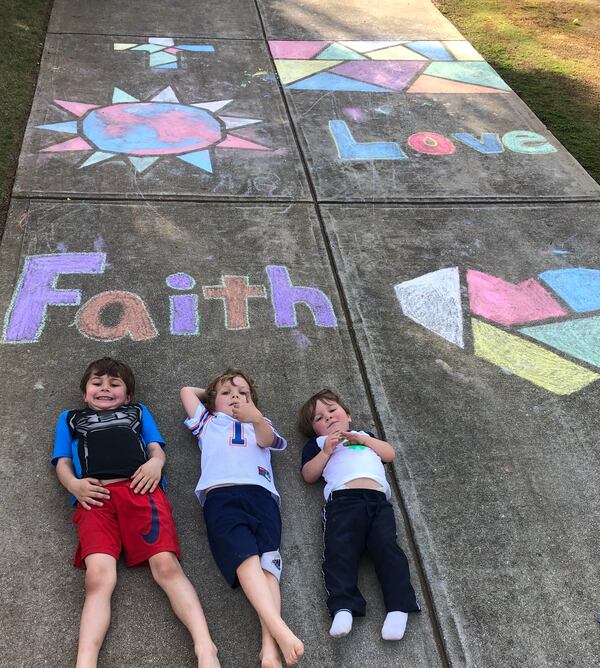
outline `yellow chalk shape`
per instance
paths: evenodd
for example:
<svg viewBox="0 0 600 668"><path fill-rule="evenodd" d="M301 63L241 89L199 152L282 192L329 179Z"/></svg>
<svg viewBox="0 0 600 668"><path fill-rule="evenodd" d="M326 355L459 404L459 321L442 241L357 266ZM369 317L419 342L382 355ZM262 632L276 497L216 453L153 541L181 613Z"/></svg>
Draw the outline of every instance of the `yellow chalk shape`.
<svg viewBox="0 0 600 668"><path fill-rule="evenodd" d="M416 52L401 45L400 45L368 52L364 55L373 60L390 60L413 61L426 61L430 59Z"/></svg>
<svg viewBox="0 0 600 668"><path fill-rule="evenodd" d="M326 69L343 62L339 60L297 60L275 59L275 63L280 81L285 85Z"/></svg>
<svg viewBox="0 0 600 668"><path fill-rule="evenodd" d="M138 44L128 43L114 43L114 50L125 50L138 46Z"/></svg>
<svg viewBox="0 0 600 668"><path fill-rule="evenodd" d="M452 54L458 61L480 61L484 59L474 48L468 41L460 40L447 40L442 42L442 43Z"/></svg>
<svg viewBox="0 0 600 668"><path fill-rule="evenodd" d="M475 354L485 360L509 371L518 376L555 394L566 395L580 390L587 385L599 379L600 375L596 374L557 355L537 345L472 318L472 326Z"/></svg>

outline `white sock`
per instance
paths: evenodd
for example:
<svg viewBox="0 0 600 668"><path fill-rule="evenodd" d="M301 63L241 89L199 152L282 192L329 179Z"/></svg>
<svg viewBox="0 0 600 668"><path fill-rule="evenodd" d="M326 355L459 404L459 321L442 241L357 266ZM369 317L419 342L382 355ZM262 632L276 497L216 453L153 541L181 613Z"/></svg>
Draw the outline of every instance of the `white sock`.
<svg viewBox="0 0 600 668"><path fill-rule="evenodd" d="M406 612L398 611L388 612L381 631L382 638L385 640L401 640L404 635L408 618L408 614Z"/></svg>
<svg viewBox="0 0 600 668"><path fill-rule="evenodd" d="M349 610L343 609L336 612L329 632L330 636L337 638L345 636L349 633L352 627L353 619L352 614Z"/></svg>

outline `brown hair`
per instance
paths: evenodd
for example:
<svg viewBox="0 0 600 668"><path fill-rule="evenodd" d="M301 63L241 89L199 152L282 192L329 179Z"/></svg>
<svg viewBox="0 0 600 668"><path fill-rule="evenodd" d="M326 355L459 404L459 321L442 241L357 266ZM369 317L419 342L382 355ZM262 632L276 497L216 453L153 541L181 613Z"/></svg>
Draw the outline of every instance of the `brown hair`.
<svg viewBox="0 0 600 668"><path fill-rule="evenodd" d="M254 379L241 370L230 366L226 371L212 378L209 382L206 389L206 399L205 404L207 409L212 413L214 412L216 395L217 395L218 386L230 381L235 385L232 381L237 377L241 377L246 381L250 389L252 402L256 405L258 401L256 389L256 384Z"/></svg>
<svg viewBox="0 0 600 668"><path fill-rule="evenodd" d="M116 378L120 378L125 384L129 395L133 396L135 389L135 378L132 369L124 362L108 357L104 357L90 363L86 369L80 383L80 390L85 394L87 384L92 375L102 376L107 375Z"/></svg>
<svg viewBox="0 0 600 668"><path fill-rule="evenodd" d="M312 437L316 435L312 422L314 418L317 401L321 401L327 404L332 403L336 403L350 416L350 411L346 405L335 392L328 388L324 388L309 398L302 406L299 411L297 423L297 427L302 434L308 437Z"/></svg>

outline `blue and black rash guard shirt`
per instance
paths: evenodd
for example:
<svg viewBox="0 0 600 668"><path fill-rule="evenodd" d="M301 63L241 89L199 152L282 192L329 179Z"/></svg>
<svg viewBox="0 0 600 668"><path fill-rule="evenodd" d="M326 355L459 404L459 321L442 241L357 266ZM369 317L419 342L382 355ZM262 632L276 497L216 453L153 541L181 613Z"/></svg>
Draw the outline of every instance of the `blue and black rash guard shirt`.
<svg viewBox="0 0 600 668"><path fill-rule="evenodd" d="M141 404L130 404L108 411L95 411L89 408L64 411L59 417L56 428L52 464L56 465L59 458L66 457L72 459L77 478L93 477L99 479L130 478L139 466L147 461L147 444L157 442L164 448L164 441L150 412Z"/></svg>

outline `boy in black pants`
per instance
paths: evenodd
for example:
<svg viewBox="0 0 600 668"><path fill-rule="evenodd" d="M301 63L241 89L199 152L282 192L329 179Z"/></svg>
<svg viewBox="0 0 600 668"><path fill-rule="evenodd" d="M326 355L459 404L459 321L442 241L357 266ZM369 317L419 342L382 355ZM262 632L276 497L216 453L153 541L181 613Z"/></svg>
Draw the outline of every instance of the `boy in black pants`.
<svg viewBox="0 0 600 668"><path fill-rule="evenodd" d="M391 494L382 464L393 460L395 452L389 444L364 431L349 431L351 416L346 406L334 392L325 388L311 397L302 407L299 414L298 427L303 434L310 437L302 451L302 476L307 483L314 483L322 476L326 483L324 492L326 504L323 510L324 548L323 572L328 596L327 605L333 620L329 635L340 637L347 635L352 627L353 616L364 616L366 604L357 586L359 559L366 548L374 562L377 575L382 587L387 614L381 633L385 640L400 640L404 634L409 612L420 611L410 579L408 563L405 554L396 542L396 530L393 509L388 500Z"/></svg>

